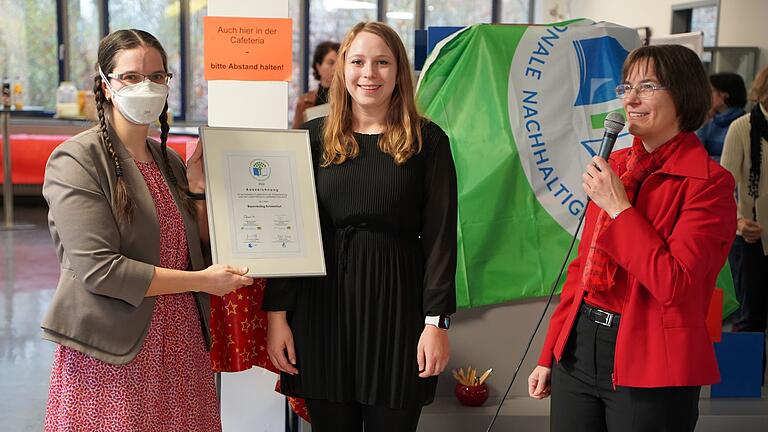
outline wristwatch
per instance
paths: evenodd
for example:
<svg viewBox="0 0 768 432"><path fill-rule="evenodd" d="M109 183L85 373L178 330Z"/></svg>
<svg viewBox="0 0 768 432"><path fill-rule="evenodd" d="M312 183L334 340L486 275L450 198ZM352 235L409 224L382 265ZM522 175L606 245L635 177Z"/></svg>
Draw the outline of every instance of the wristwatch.
<svg viewBox="0 0 768 432"><path fill-rule="evenodd" d="M206 196L204 192L200 193L198 193L187 191L187 196L193 200L197 200L200 201L206 200Z"/></svg>
<svg viewBox="0 0 768 432"><path fill-rule="evenodd" d="M625 209L615 212L609 215L612 220L615 220L626 208Z"/></svg>
<svg viewBox="0 0 768 432"><path fill-rule="evenodd" d="M440 315L436 316L426 316L424 323L427 325L432 325L442 329L448 329L450 326L451 319L449 315Z"/></svg>

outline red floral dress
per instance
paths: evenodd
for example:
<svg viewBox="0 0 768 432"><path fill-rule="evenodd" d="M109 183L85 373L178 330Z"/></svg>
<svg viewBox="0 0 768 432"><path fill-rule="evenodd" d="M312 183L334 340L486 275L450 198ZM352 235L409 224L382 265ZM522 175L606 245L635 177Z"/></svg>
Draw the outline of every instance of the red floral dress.
<svg viewBox="0 0 768 432"><path fill-rule="evenodd" d="M55 352L44 431L221 431L221 423L210 359L206 351L195 301L191 293L157 296L149 330L140 352L135 359L125 365L113 365L60 345ZM158 166L153 162L146 163L136 161L137 165L143 176L155 203L160 229L160 267L185 270L188 262L187 245L183 221Z"/></svg>

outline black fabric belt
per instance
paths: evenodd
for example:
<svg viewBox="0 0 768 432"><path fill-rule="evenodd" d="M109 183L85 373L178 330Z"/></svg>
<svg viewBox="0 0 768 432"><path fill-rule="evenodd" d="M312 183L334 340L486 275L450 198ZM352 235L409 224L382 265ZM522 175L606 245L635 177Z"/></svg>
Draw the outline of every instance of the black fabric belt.
<svg viewBox="0 0 768 432"><path fill-rule="evenodd" d="M583 302L580 309L581 314L592 322L608 327L618 326L620 321L621 315L603 310Z"/></svg>
<svg viewBox="0 0 768 432"><path fill-rule="evenodd" d="M371 224L362 221L362 223L340 227L336 227L335 229L339 235L338 249L339 263L342 273L346 268L349 243L352 237L358 232L374 232L383 233L394 237L406 239L410 238L414 239L418 239L418 234L399 231L389 227Z"/></svg>

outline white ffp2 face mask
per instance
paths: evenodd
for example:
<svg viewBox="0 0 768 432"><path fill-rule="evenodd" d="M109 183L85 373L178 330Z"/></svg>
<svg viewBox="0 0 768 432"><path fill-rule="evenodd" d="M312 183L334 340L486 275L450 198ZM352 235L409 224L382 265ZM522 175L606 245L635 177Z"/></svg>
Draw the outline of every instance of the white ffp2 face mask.
<svg viewBox="0 0 768 432"><path fill-rule="evenodd" d="M162 112L166 102L169 91L169 87L163 84L159 84L146 80L140 83L130 85L126 85L117 91L112 88L110 83L99 67L99 72L103 80L112 94L112 100L120 112L126 119L132 123L142 125L146 125L156 120Z"/></svg>

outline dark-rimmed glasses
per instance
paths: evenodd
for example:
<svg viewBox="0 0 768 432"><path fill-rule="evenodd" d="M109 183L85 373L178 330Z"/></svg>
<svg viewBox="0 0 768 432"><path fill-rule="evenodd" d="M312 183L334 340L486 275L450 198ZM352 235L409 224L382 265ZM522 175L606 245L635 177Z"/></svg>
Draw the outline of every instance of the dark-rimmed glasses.
<svg viewBox="0 0 768 432"><path fill-rule="evenodd" d="M145 75L137 72L127 72L123 73L111 73L107 75L109 78L116 79L127 84L138 84L146 80L159 84L167 85L173 76L173 74L169 72L157 72Z"/></svg>
<svg viewBox="0 0 768 432"><path fill-rule="evenodd" d="M656 90L666 90L666 87L650 82L644 82L633 86L626 84L622 84L618 85L615 89L616 96L621 99L625 98L633 89L636 91L638 98L646 99L652 97Z"/></svg>

